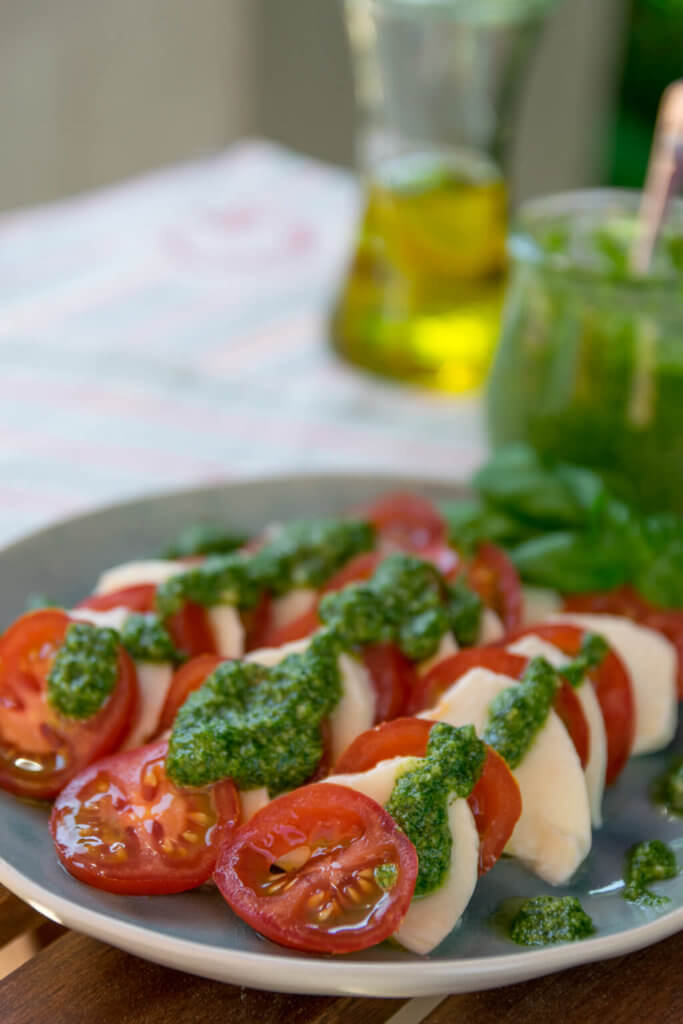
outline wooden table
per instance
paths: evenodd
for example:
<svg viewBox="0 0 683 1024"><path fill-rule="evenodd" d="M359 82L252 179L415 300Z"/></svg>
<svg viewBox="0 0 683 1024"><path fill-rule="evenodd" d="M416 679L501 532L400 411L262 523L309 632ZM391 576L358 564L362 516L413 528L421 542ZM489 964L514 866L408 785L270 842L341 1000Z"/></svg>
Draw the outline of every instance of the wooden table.
<svg viewBox="0 0 683 1024"><path fill-rule="evenodd" d="M0 1023L5 1024L108 1024L224 1024L338 1024L342 1022L409 1024L544 1024L555 1021L565 1024L642 1024L680 1024L683 1019L683 933L640 952L517 985L486 992L452 996L439 1000L389 1000L292 996L258 992L202 979L152 964L81 935L58 928L0 886L0 947L30 931L37 934L41 951L0 982Z"/></svg>

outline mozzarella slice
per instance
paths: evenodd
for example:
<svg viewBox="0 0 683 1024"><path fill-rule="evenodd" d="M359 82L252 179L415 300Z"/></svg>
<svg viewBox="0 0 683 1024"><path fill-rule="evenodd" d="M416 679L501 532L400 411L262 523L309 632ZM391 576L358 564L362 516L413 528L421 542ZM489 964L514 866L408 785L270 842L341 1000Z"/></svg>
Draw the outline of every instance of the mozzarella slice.
<svg viewBox="0 0 683 1024"><path fill-rule="evenodd" d="M483 607L478 640L479 645L489 644L497 641L503 637L505 632L503 625L499 616L491 608Z"/></svg>
<svg viewBox="0 0 683 1024"><path fill-rule="evenodd" d="M551 620L573 623L603 636L621 658L631 678L635 704L635 734L632 754L648 753L662 749L670 743L676 733L678 704L677 691L677 655L673 644L656 631L618 616L599 614L566 613L552 616Z"/></svg>
<svg viewBox="0 0 683 1024"><path fill-rule="evenodd" d="M451 632L447 632L442 637L437 650L431 658L419 664L417 672L421 675L425 675L438 664L457 653L459 649L458 644L454 636Z"/></svg>
<svg viewBox="0 0 683 1024"><path fill-rule="evenodd" d="M584 772L591 812L591 818L594 829L602 825L602 801L604 789L607 758L607 742L603 716L592 684L586 680L574 690L581 705L589 729L589 750L588 759ZM571 660L561 650L540 637L530 634L507 646L507 650L530 658L541 656L558 669Z"/></svg>
<svg viewBox="0 0 683 1024"><path fill-rule="evenodd" d="M423 897L414 899L395 937L406 949L419 954L426 954L435 948L456 926L470 900L476 884L478 875L479 839L472 813L466 799L454 799L449 806L448 820L452 841L450 869L446 881L439 889ZM397 776L417 763L418 758L400 757L381 762L367 772L332 776L324 781L346 786L364 793L383 806L389 801Z"/></svg>
<svg viewBox="0 0 683 1024"><path fill-rule="evenodd" d="M536 736L521 763L513 772L519 786L522 799L522 813L504 851L519 859L531 870L550 884L561 884L570 879L591 848L591 820L586 785L578 756L571 740L559 717L551 710L545 724ZM455 726L472 724L481 736L489 722L489 707L497 695L518 682L510 677L482 668L473 668L445 692L437 706L419 716L448 722Z"/></svg>
<svg viewBox="0 0 683 1024"><path fill-rule="evenodd" d="M270 801L269 790L265 787L260 787L244 791L239 791L239 796L241 807L241 822L246 823L261 809L267 805Z"/></svg>
<svg viewBox="0 0 683 1024"><path fill-rule="evenodd" d="M99 577L94 592L96 594L105 594L121 589L141 584L159 584L183 571L183 564L172 560L161 560L145 560L128 562L112 568L106 571Z"/></svg>
<svg viewBox="0 0 683 1024"><path fill-rule="evenodd" d="M317 600L317 591L312 588L295 588L286 594L272 601L271 608L272 623L275 629L283 628L306 613L312 610Z"/></svg>
<svg viewBox="0 0 683 1024"><path fill-rule="evenodd" d="M561 596L555 591L545 588L525 585L522 589L523 593L523 625L532 625L546 620L551 616L561 611L563 604Z"/></svg>
<svg viewBox="0 0 683 1024"><path fill-rule="evenodd" d="M348 653L342 653L337 660L341 681L342 693L339 701L329 716L331 753L332 760L336 761L352 741L361 733L372 727L374 722L376 701L375 692L370 676L362 663ZM264 648L249 653L244 659L271 667L277 664L290 653L302 653L308 646L310 640L306 638L277 648Z"/></svg>
<svg viewBox="0 0 683 1024"><path fill-rule="evenodd" d="M227 605L218 605L207 609L207 615L214 637L217 653L224 658L240 658L244 651L245 631L239 614L234 607Z"/></svg>
<svg viewBox="0 0 683 1024"><path fill-rule="evenodd" d="M131 749L141 745L156 735L161 714L173 677L173 666L167 662L156 663L143 661L135 661L138 689L138 701L133 724L121 749ZM116 608L106 611L97 611L86 608L70 610L67 615L100 627L107 627L120 631L125 621L131 614L130 610L125 608Z"/></svg>

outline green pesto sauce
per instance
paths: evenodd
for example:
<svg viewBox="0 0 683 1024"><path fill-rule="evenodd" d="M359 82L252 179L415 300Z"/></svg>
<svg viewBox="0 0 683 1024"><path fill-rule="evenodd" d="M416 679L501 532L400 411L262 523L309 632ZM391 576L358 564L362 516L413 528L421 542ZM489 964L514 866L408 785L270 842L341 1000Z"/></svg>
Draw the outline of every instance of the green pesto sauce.
<svg viewBox="0 0 683 1024"><path fill-rule="evenodd" d="M335 635L323 630L316 634L305 652L291 655L272 668L239 661L222 663L200 688L189 696L177 715L170 739L166 767L168 775L179 785L202 786L230 776L241 790L264 786L274 793L300 786L313 773L322 756L321 723L341 698L341 683L337 662L340 647Z"/></svg>
<svg viewBox="0 0 683 1024"><path fill-rule="evenodd" d="M511 921L509 929L510 938L519 945L534 946L543 946L551 944L581 940L593 934L595 930L592 920L585 912L577 898L568 896L560 897L542 895L525 900Z"/></svg>
<svg viewBox="0 0 683 1024"><path fill-rule="evenodd" d="M321 520L311 521L294 521L282 527L271 540L255 553L252 560L253 571L262 588L279 595L284 594L295 588L310 587L318 588L355 555L372 549L375 537L374 527L368 522L349 520Z"/></svg>
<svg viewBox="0 0 683 1024"><path fill-rule="evenodd" d="M258 582L254 576L250 556L238 553L222 555L209 555L203 563L190 568L160 584L156 593L157 609L164 619L178 612L187 601L208 607L224 603L247 609L257 603L261 590Z"/></svg>
<svg viewBox="0 0 683 1024"><path fill-rule="evenodd" d="M398 879L398 865L388 862L377 866L374 870L374 877L377 884L382 890L387 891L391 890L395 885Z"/></svg>
<svg viewBox="0 0 683 1024"><path fill-rule="evenodd" d="M583 637L579 653L573 660L561 668L561 675L575 688L580 687L589 671L601 665L609 649L607 643L602 636L587 632Z"/></svg>
<svg viewBox="0 0 683 1024"><path fill-rule="evenodd" d="M479 599L463 585L449 587L432 564L407 554L396 554L384 559L368 582L351 585L338 592L326 595L320 603L318 614L322 622L337 633L343 646L349 649L380 643L395 643L408 658L416 661L426 660L435 653L444 634L453 630L461 643L478 632L481 607Z"/></svg>
<svg viewBox="0 0 683 1024"><path fill-rule="evenodd" d="M495 749L504 759L511 769L518 767L545 722L552 707L559 680L555 671L544 658L534 658L529 664L520 682L511 686L497 695L489 709L489 722L483 736L484 741Z"/></svg>
<svg viewBox="0 0 683 1024"><path fill-rule="evenodd" d="M174 542L163 551L161 557L165 559L174 559L213 554L227 554L243 546L247 540L246 536L209 524L193 524L182 530Z"/></svg>
<svg viewBox="0 0 683 1024"><path fill-rule="evenodd" d="M56 654L47 682L47 698L50 705L65 717L76 719L88 719L98 712L114 689L118 673L117 661L119 637L114 630L95 626L87 623L73 622L67 629L64 642Z"/></svg>
<svg viewBox="0 0 683 1024"><path fill-rule="evenodd" d="M646 888L651 883L673 878L678 875L678 868L674 851L664 842L660 840L643 841L631 848L626 854L625 887L623 893L625 899L645 907L656 907L669 902L668 898L654 894Z"/></svg>
<svg viewBox="0 0 683 1024"><path fill-rule="evenodd" d="M652 797L655 802L660 805L669 813L679 817L683 817L683 755L673 759L666 771L655 780L652 789Z"/></svg>
<svg viewBox="0 0 683 1024"><path fill-rule="evenodd" d="M121 642L132 658L138 661L151 662L168 662L177 663L183 660L183 656L176 648L169 633L165 628L159 616L153 613L131 613L126 619L120 631Z"/></svg>
<svg viewBox="0 0 683 1024"><path fill-rule="evenodd" d="M425 757L397 778L386 808L414 845L418 855L418 874L414 893L415 897L425 896L442 886L446 880L450 869L452 848L452 838L448 822L449 804L456 798L467 797L481 774L485 757L485 745L478 739L472 726L456 727L440 722L432 726Z"/></svg>

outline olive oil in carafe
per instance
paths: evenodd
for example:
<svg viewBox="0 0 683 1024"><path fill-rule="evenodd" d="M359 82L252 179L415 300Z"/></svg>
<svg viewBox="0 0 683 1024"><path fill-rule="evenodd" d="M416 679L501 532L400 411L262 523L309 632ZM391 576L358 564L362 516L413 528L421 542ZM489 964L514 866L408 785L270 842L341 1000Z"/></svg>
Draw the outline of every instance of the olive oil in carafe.
<svg viewBox="0 0 683 1024"><path fill-rule="evenodd" d="M488 158L470 154L421 153L389 160L375 169L368 183L365 209L352 261L332 318L333 344L346 358L373 371L448 392L468 392L481 386L489 369L499 331L505 272L505 240L507 224L507 193L501 174Z"/></svg>

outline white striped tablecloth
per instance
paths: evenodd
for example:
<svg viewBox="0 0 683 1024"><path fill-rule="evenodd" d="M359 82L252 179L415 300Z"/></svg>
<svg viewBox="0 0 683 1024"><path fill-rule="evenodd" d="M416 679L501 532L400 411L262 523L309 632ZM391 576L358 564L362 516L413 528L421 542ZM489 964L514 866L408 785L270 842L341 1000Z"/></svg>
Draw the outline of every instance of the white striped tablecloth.
<svg viewBox="0 0 683 1024"><path fill-rule="evenodd" d="M485 450L478 402L415 392L373 379L340 363L326 343L326 316L352 242L360 197L353 177L263 142L244 142L221 154L93 194L0 218L0 543L24 533L56 517L142 492L277 470L350 469L414 473L446 479L463 479L481 459Z"/></svg>

